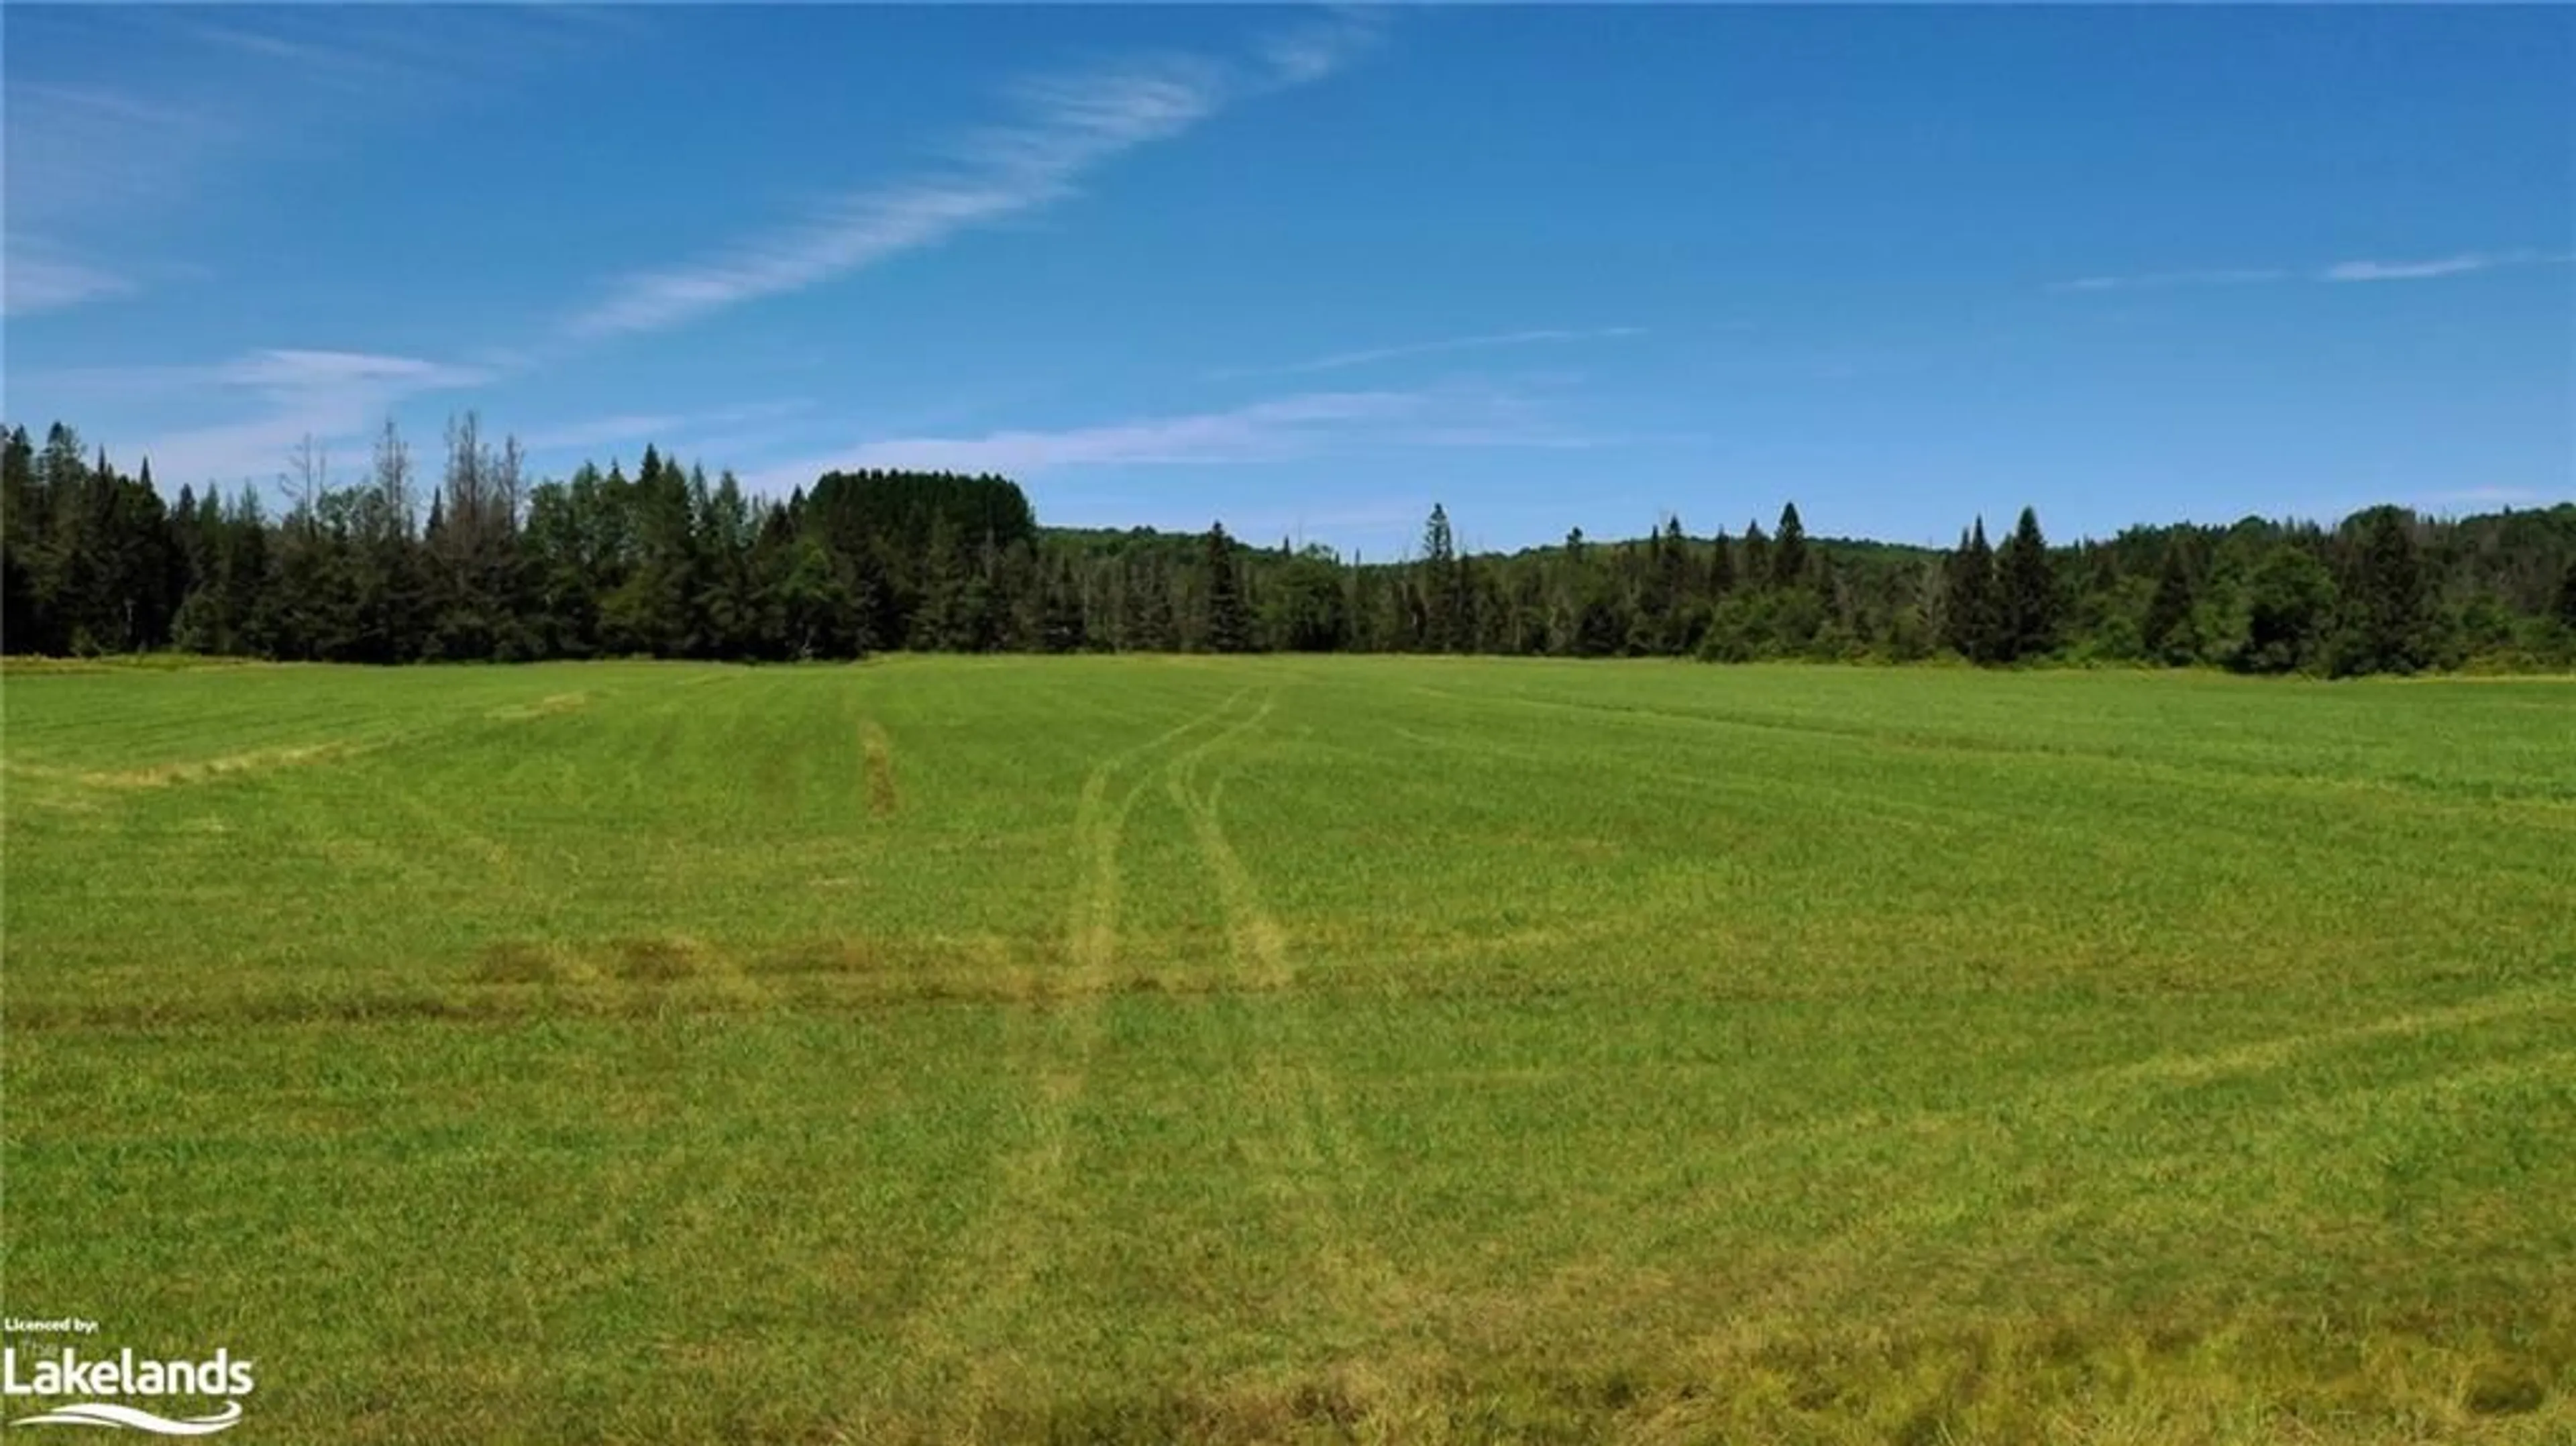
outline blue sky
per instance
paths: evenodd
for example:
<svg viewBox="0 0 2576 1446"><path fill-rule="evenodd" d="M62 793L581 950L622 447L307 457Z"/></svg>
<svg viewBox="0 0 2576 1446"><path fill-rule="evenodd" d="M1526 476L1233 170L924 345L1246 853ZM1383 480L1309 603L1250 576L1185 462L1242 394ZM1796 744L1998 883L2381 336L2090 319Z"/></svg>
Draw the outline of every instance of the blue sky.
<svg viewBox="0 0 2576 1446"><path fill-rule="evenodd" d="M2576 10L2565 9L1098 7L6 8L6 414L35 428L59 416L162 483L272 481L308 431L353 475L387 414L428 454L452 410L522 437L541 473L660 446L778 493L834 465L998 469L1027 485L1044 521L1292 533L1380 556L1408 547L1436 498L1472 546L1636 533L1672 512L1697 534L1799 503L1812 531L1924 541L2033 503L2058 537L2185 517L2330 516L2383 499L2448 513L2576 498Z"/></svg>

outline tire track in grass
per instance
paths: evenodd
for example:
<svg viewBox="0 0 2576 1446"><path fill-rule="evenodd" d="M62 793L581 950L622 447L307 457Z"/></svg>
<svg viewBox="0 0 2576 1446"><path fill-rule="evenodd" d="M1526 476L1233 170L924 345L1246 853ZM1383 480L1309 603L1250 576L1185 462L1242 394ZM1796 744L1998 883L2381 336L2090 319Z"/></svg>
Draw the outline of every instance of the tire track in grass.
<svg viewBox="0 0 2576 1446"><path fill-rule="evenodd" d="M872 717L862 718L859 727L864 775L866 780L868 813L876 817L890 817L899 810L900 805L893 765L893 744L890 736L881 724Z"/></svg>
<svg viewBox="0 0 2576 1446"><path fill-rule="evenodd" d="M591 695L586 691L553 695L534 702L450 715L407 726L384 724L347 736L328 736L301 743L264 746L215 755L162 761L117 769L89 769L8 759L0 762L0 773L109 793L157 790L348 762L490 724L539 720L586 708Z"/></svg>
<svg viewBox="0 0 2576 1446"><path fill-rule="evenodd" d="M1061 971L1037 969L1026 978L1027 999L1003 1006L1004 1074L1033 1082L1020 1125L1021 1142L999 1154L994 1198L936 1273L894 1343L892 1396L877 1403L893 1421L918 1421L926 1408L937 1425L932 1438L947 1441L975 1438L983 1412L1009 1399L1004 1346L1025 1336L1002 1328L1028 1311L1036 1279L1054 1240L1074 1236L1080 1221L1066 1191L1074 1150L1073 1117L1104 1027L1100 1012L1118 960L1119 852L1126 822L1149 780L1141 776L1118 788L1128 769L1194 732L1221 721L1251 690L1238 689L1205 712L1094 764L1084 781L1072 829L1076 877L1068 904Z"/></svg>
<svg viewBox="0 0 2576 1446"><path fill-rule="evenodd" d="M1252 1126L1235 1141L1258 1171L1260 1190L1295 1235L1302 1237L1314 1263L1321 1313L1337 1325L1334 1344L1355 1360L1384 1354L1378 1347L1388 1322L1406 1318L1411 1292L1401 1272L1370 1238L1363 1216L1367 1165L1339 1087L1319 1059L1320 1047L1297 985L1289 934L1265 905L1256 879L1225 835L1220 807L1223 777L1202 790L1197 775L1210 755L1261 728L1279 699L1275 687L1252 714L1166 764L1165 789L1186 819L1223 911L1233 989L1194 996L1218 1058L1241 1060L1238 1078Z"/></svg>
<svg viewBox="0 0 2576 1446"><path fill-rule="evenodd" d="M1869 1111L1774 1129L1735 1142L1711 1160L1749 1167L1793 1142L1852 1144L1874 1136L1941 1161L1976 1150L1981 1130L2001 1128L2018 1141L2104 1124L2120 1110L2143 1110L2164 1094L2228 1078L2258 1077L2296 1066L2321 1052L2396 1037L2415 1038L2566 1009L2572 1001L2562 988L2508 990L2451 1006L2414 1010L2328 1029L2294 1032L2208 1050L2161 1053L2123 1064L2055 1073L2005 1095L1964 1105L1899 1114ZM2052 1158L2044 1151L2007 1169L1988 1165L1987 1197L1961 1196L1938 1172L1922 1178L1881 1177L1882 1197L1834 1228L1808 1236L1797 1252L1770 1264L1767 1283L1735 1302L1726 1325L1695 1336L1688 1351L1702 1361L1728 1360L1760 1346L1801 1308L1838 1307L1874 1281L1908 1275L1903 1252L1938 1231L1987 1220L1991 1248L2002 1250L2035 1241L2118 1200L2173 1187L2164 1170L2203 1161L2168 1153L2121 1161L2091 1192L2065 1193L2051 1189ZM2517 1057L2362 1089L2365 1094L2421 1093L2456 1088L2473 1079L2521 1077L2533 1064ZM2342 1092L2274 1109L2273 1119L2294 1121L2315 1110L2347 1108ZM1685 1201L1672 1218L1686 1223L1693 1215Z"/></svg>

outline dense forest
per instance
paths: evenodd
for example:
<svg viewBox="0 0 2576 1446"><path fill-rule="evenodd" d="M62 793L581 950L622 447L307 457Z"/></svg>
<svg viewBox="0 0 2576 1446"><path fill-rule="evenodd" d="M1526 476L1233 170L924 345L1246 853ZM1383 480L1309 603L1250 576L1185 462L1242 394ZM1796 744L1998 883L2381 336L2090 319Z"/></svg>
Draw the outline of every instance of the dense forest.
<svg viewBox="0 0 2576 1446"><path fill-rule="evenodd" d="M2227 526L2136 526L2108 539L2052 546L2027 508L1996 541L1976 518L1950 550L1807 537L1794 504L1734 535L1690 536L1675 517L1631 541L1584 538L1508 555L1459 553L1446 511L1434 506L1412 556L1371 563L1226 535L1041 528L1021 488L1001 477L882 472L827 475L784 499L761 499L647 448L635 472L584 465L565 480L532 480L515 441L488 442L471 415L452 421L433 477L389 421L360 480L335 484L324 453L308 440L290 461L283 515L271 516L257 490L160 493L147 463L128 476L58 423L38 446L23 427L6 430L0 647L13 654L184 652L369 663L631 656L757 660L855 657L878 651L1368 651L1875 661L2119 663L2342 675L2467 667L2560 668L2576 665L2576 503L2439 521L2380 506L2324 526L2249 518Z"/></svg>

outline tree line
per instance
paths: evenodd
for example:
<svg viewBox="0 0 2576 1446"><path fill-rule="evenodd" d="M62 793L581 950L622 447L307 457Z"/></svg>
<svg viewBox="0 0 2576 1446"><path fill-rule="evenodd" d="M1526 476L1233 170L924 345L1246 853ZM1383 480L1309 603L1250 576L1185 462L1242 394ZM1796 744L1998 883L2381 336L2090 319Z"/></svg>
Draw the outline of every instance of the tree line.
<svg viewBox="0 0 2576 1446"><path fill-rule="evenodd" d="M12 654L191 653L367 663L640 656L738 660L847 659L882 651L1326 651L2016 663L2118 663L2332 674L2576 666L2576 503L2441 521L2382 505L2327 526L2291 520L2131 527L2106 540L2052 545L2027 507L1997 545L1976 518L1950 550L1808 536L1793 502L1770 525L1693 537L1671 516L1638 538L1599 542L1582 535L1509 554L1460 552L1446 509L1435 505L1410 556L1371 562L1318 546L1254 545L1226 534L1042 528L1020 487L1001 477L894 471L830 474L777 500L646 449L631 476L617 463L535 481L515 440L490 441L471 414L450 422L433 472L389 421L356 481L335 481L327 454L309 439L291 454L279 516L250 488L162 497L147 463L127 476L58 422L37 445L22 426L1 434L0 649Z"/></svg>

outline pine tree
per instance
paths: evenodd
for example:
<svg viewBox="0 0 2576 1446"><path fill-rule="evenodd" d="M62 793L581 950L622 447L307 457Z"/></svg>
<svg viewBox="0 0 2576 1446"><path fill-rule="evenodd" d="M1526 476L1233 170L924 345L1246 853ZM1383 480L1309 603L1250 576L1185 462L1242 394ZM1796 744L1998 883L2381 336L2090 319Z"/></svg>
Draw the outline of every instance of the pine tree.
<svg viewBox="0 0 2576 1446"><path fill-rule="evenodd" d="M1998 559L1997 582L2004 616L1998 639L2001 660L2041 657L2055 648L2060 607L2056 577L2034 510L2026 506Z"/></svg>
<svg viewBox="0 0 2576 1446"><path fill-rule="evenodd" d="M1712 602L1720 601L1736 587L1736 572L1732 555L1733 545L1722 528L1714 536L1708 575L1708 593Z"/></svg>
<svg viewBox="0 0 2576 1446"><path fill-rule="evenodd" d="M1769 587L1772 576L1770 543L1757 521L1749 521L1743 538L1740 576L1747 589L1759 591Z"/></svg>
<svg viewBox="0 0 2576 1446"><path fill-rule="evenodd" d="M1436 503L1425 525L1416 585L1422 608L1421 643L1427 650L1445 652L1459 651L1463 643L1463 600L1451 526L1443 505Z"/></svg>
<svg viewBox="0 0 2576 1446"><path fill-rule="evenodd" d="M1667 518L1659 539L1655 559L1653 604L1647 628L1659 653L1677 653L1686 649L1692 618L1697 611L1688 598L1688 541L1677 516Z"/></svg>
<svg viewBox="0 0 2576 1446"><path fill-rule="evenodd" d="M1972 662L1984 663L1996 661L1999 628L1993 554L1979 517L1950 560L1945 616L1945 644Z"/></svg>
<svg viewBox="0 0 2576 1446"><path fill-rule="evenodd" d="M1793 502L1785 505L1779 519L1777 532L1772 545L1770 582L1774 588L1783 590L1803 585L1807 581L1808 555L1806 539L1801 518Z"/></svg>
<svg viewBox="0 0 2576 1446"><path fill-rule="evenodd" d="M1249 615L1242 594L1235 556L1235 545L1217 521L1206 535L1206 633L1211 651L1230 654L1248 651L1251 644Z"/></svg>

